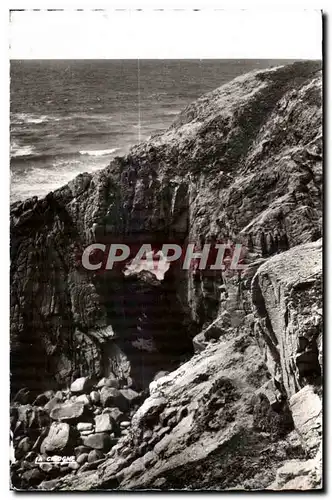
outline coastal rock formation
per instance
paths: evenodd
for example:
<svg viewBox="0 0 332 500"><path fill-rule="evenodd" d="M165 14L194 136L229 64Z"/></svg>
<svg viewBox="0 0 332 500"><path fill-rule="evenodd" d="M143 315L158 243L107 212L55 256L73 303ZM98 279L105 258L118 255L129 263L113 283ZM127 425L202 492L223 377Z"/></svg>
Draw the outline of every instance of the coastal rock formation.
<svg viewBox="0 0 332 500"><path fill-rule="evenodd" d="M84 174L40 200L34 198L11 205L11 316L12 390L17 394L12 408L12 428L18 463L14 464L13 483L16 488L60 489L64 490L109 489L308 489L321 487L322 305L322 193L321 66L319 62L301 62L290 65L249 73L198 99L184 110L169 129L132 148L127 157L115 158L107 168L93 175ZM127 243L133 250L146 242L158 250L163 243L196 244L200 250L205 243L234 242L243 244L245 271L182 270L180 262L173 263L161 279L145 269L125 272L122 265L92 273L81 266L81 254L90 243ZM57 448L64 443L66 454L76 456L72 464L43 468L25 456L45 442ZM46 421L39 420L31 431L30 412L46 414Z"/></svg>

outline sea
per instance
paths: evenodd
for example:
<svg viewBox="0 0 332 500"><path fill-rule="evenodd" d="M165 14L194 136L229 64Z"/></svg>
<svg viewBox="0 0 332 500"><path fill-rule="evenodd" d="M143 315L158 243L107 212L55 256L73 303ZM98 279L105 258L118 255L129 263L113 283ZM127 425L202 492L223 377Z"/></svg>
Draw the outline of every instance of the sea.
<svg viewBox="0 0 332 500"><path fill-rule="evenodd" d="M43 197L49 192L63 185L80 173L96 171L107 166L113 157L126 154L131 146L145 140L155 133L169 127L179 112L201 95L216 88L237 76L255 69L266 68L291 62L283 60L248 60L24 60L12 60L10 66L10 141L11 201L23 200L32 196Z"/></svg>

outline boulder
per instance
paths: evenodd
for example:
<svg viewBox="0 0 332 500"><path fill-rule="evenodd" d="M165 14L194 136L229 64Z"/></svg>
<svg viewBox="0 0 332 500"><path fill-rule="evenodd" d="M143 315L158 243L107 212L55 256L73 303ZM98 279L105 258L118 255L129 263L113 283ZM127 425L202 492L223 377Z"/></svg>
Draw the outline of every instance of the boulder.
<svg viewBox="0 0 332 500"><path fill-rule="evenodd" d="M51 391L46 391L43 393L39 395L38 395L33 403L34 406L38 406L42 407L48 403L53 397L54 396L54 392L50 390Z"/></svg>
<svg viewBox="0 0 332 500"><path fill-rule="evenodd" d="M205 350L205 349L208 344L208 342L206 341L204 332L201 332L194 337L192 341L193 343L194 351L195 353L199 353Z"/></svg>
<svg viewBox="0 0 332 500"><path fill-rule="evenodd" d="M100 394L100 398L102 406L105 407L110 406L114 406L118 407L121 411L127 411L128 409L128 402L126 398L122 395L120 391L115 388L104 386L101 390Z"/></svg>
<svg viewBox="0 0 332 500"><path fill-rule="evenodd" d="M126 381L127 380L126 386L129 388L135 387L134 386L134 382L132 378L133 377L127 377Z"/></svg>
<svg viewBox="0 0 332 500"><path fill-rule="evenodd" d="M43 409L38 407L34 407L30 405L19 405L17 408L17 419L18 421L15 427L15 433L19 430L18 423L22 423L20 427L21 431L26 432L30 429L34 429L36 430L48 425L50 422L50 418L48 414Z"/></svg>
<svg viewBox="0 0 332 500"><path fill-rule="evenodd" d="M88 462L83 465L80 470L81 473L83 473L90 470L94 470L98 468L98 466L105 462L106 458L103 458L90 463L88 463Z"/></svg>
<svg viewBox="0 0 332 500"><path fill-rule="evenodd" d="M33 403L34 399L33 395L29 389L27 388L21 388L16 394L13 401L16 403L24 405L31 404Z"/></svg>
<svg viewBox="0 0 332 500"><path fill-rule="evenodd" d="M68 463L68 465L69 469L74 470L74 471L79 469L80 468L80 464L78 463L76 462L78 461L76 461Z"/></svg>
<svg viewBox="0 0 332 500"><path fill-rule="evenodd" d="M119 383L118 379L114 378L116 377L112 375L111 376L102 378L98 383L96 387L100 389L106 386L107 387L115 388L118 389L119 387Z"/></svg>
<svg viewBox="0 0 332 500"><path fill-rule="evenodd" d="M41 453L62 453L66 452L69 447L74 443L72 438L73 434L70 427L68 423L60 422L54 422L51 426L49 430L48 434L41 445L40 449Z"/></svg>
<svg viewBox="0 0 332 500"><path fill-rule="evenodd" d="M39 429L49 425L50 423L50 417L48 413L43 409L39 407L33 407L31 412L29 416L29 427L32 429Z"/></svg>
<svg viewBox="0 0 332 500"><path fill-rule="evenodd" d="M75 447L74 452L76 457L76 459L79 455L87 453L88 454L90 450L90 448L82 445L78 445L80 446Z"/></svg>
<svg viewBox="0 0 332 500"><path fill-rule="evenodd" d="M92 430L93 428L93 424L90 422L79 422L76 427L79 432L83 431Z"/></svg>
<svg viewBox="0 0 332 500"><path fill-rule="evenodd" d="M27 471L22 474L22 478L23 482L27 484L29 486L34 487L38 485L45 478L45 474L39 469L38 468L34 468L32 469Z"/></svg>
<svg viewBox="0 0 332 500"><path fill-rule="evenodd" d="M53 464L49 462L43 462L39 464L38 465L39 469L43 471L43 472L47 474L51 473L55 469L54 464Z"/></svg>
<svg viewBox="0 0 332 500"><path fill-rule="evenodd" d="M131 426L129 425L131 425L129 421L123 421L121 422L120 423L120 428L126 429L127 428Z"/></svg>
<svg viewBox="0 0 332 500"><path fill-rule="evenodd" d="M320 397L316 394L314 386L307 385L290 398L290 406L295 428L303 441L306 448L310 453L312 455L319 448L322 438L322 403Z"/></svg>
<svg viewBox="0 0 332 500"><path fill-rule="evenodd" d="M90 429L88 430L84 430L80 431L80 436L82 437L87 436L94 433L94 429Z"/></svg>
<svg viewBox="0 0 332 500"><path fill-rule="evenodd" d="M110 432L112 431L114 426L113 421L110 415L111 414L106 413L106 414L97 415L95 418L95 432L98 433L106 432Z"/></svg>
<svg viewBox="0 0 332 500"><path fill-rule="evenodd" d="M285 462L282 467L277 470L276 477L273 483L267 488L270 490L316 490L322 488L322 475L323 471L322 462L322 451L320 447L317 454L313 459L305 460L290 460Z"/></svg>
<svg viewBox="0 0 332 500"><path fill-rule="evenodd" d="M89 396L85 395L87 394L84 394L77 396L76 401L74 402L81 403L85 406L89 406L91 402L90 401Z"/></svg>
<svg viewBox="0 0 332 500"><path fill-rule="evenodd" d="M282 400L282 394L277 390L273 381L274 380L269 380L260 388L256 391L256 394L264 394L267 398L271 407L273 410L277 410L280 408Z"/></svg>
<svg viewBox="0 0 332 500"><path fill-rule="evenodd" d="M118 423L119 422L124 418L124 413L120 411L117 407L107 407L103 409L103 414L109 414L114 421Z"/></svg>
<svg viewBox="0 0 332 500"><path fill-rule="evenodd" d="M133 404L138 402L140 399L140 394L133 390L133 389L127 388L129 389L121 389L120 392L125 399L126 399L128 403L128 407L132 406Z"/></svg>
<svg viewBox="0 0 332 500"><path fill-rule="evenodd" d="M30 427L31 417L33 411L33 407L29 404L25 404L27 405L19 405L17 408L18 415L17 416L17 420L22 423L25 429Z"/></svg>
<svg viewBox="0 0 332 500"><path fill-rule="evenodd" d="M53 479L49 480L45 480L40 483L38 487L38 490L45 491L51 491L55 489L58 484L58 479Z"/></svg>
<svg viewBox="0 0 332 500"><path fill-rule="evenodd" d="M15 406L11 406L10 409L10 427L11 431L14 431L15 428L17 423L19 414L18 412L18 408Z"/></svg>
<svg viewBox="0 0 332 500"><path fill-rule="evenodd" d="M59 401L63 401L64 399L64 395L62 391L60 390L58 390L55 394L55 399L56 397Z"/></svg>
<svg viewBox="0 0 332 500"><path fill-rule="evenodd" d="M88 456L88 460L87 458L88 463L91 463L101 459L104 457L104 453L100 450L94 449L95 450L91 450Z"/></svg>
<svg viewBox="0 0 332 500"><path fill-rule="evenodd" d="M62 398L57 397L59 396L55 396L52 398L45 404L44 409L46 411L50 414L52 410L62 402Z"/></svg>
<svg viewBox="0 0 332 500"><path fill-rule="evenodd" d="M73 394L90 392L93 387L93 382L91 378L89 377L81 377L72 382L72 383L70 387L70 390Z"/></svg>
<svg viewBox="0 0 332 500"><path fill-rule="evenodd" d="M104 451L105 452L109 451L109 450L111 446L111 440L109 435L105 433L96 433L83 438L83 444L88 447L91 448Z"/></svg>
<svg viewBox="0 0 332 500"><path fill-rule="evenodd" d="M35 461L37 457L38 456L36 452L32 451L30 451L25 455L24 459L27 461L31 462L35 462Z"/></svg>
<svg viewBox="0 0 332 500"><path fill-rule="evenodd" d="M106 377L102 377L104 378L100 379L96 386L97 389L100 389L105 386L106 380L107 380Z"/></svg>
<svg viewBox="0 0 332 500"><path fill-rule="evenodd" d="M30 438L28 437L24 437L24 438L20 440L15 451L15 456L17 459L21 459L22 458L32 449L33 443L32 443Z"/></svg>
<svg viewBox="0 0 332 500"><path fill-rule="evenodd" d="M76 458L76 462L81 466L82 465L86 462L87 462L89 454L87 453L83 453L81 454Z"/></svg>
<svg viewBox="0 0 332 500"><path fill-rule="evenodd" d="M48 434L48 429L46 426L41 432L39 436L35 442L32 449L33 451L38 453L40 450L41 445L44 440Z"/></svg>
<svg viewBox="0 0 332 500"><path fill-rule="evenodd" d="M70 421L75 420L82 416L84 409L84 405L78 401L73 403L69 402L58 405L52 409L50 415L53 420L64 421Z"/></svg>
<svg viewBox="0 0 332 500"><path fill-rule="evenodd" d="M98 391L92 391L90 394L90 399L92 404L97 405L100 401L100 395Z"/></svg>

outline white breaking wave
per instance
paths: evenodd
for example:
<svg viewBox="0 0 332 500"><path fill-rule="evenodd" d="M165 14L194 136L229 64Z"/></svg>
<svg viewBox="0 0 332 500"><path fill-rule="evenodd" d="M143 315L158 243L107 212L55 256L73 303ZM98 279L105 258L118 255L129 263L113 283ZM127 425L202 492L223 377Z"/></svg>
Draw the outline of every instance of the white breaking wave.
<svg viewBox="0 0 332 500"><path fill-rule="evenodd" d="M47 116L42 116L38 117L27 117L25 121L26 123L33 124L38 124L43 123L49 120L50 118Z"/></svg>
<svg viewBox="0 0 332 500"><path fill-rule="evenodd" d="M55 115L41 115L34 113L11 113L11 117L10 120L12 125L16 125L39 124L49 122L71 121L80 120L88 120L109 121L113 116L106 114L73 113L73 114L63 116Z"/></svg>
<svg viewBox="0 0 332 500"><path fill-rule="evenodd" d="M46 122L53 119L51 116L44 115L40 115L29 113L13 113L11 116L11 122L14 124L38 124Z"/></svg>
<svg viewBox="0 0 332 500"><path fill-rule="evenodd" d="M83 150L78 152L82 155L95 156L102 156L109 155L113 153L119 149L120 148L110 148L112 149L98 150Z"/></svg>
<svg viewBox="0 0 332 500"><path fill-rule="evenodd" d="M22 157L24 156L28 156L34 153L34 148L31 146L21 146L21 147L14 143L14 144L11 145L11 153L10 153L12 158Z"/></svg>

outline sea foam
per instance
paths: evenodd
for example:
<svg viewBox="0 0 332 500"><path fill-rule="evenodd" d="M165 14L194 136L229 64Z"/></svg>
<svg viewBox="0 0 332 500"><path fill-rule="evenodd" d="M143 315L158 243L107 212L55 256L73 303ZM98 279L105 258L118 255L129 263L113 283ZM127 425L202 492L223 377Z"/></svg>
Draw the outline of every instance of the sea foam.
<svg viewBox="0 0 332 500"><path fill-rule="evenodd" d="M78 152L82 155L95 156L102 156L109 155L113 153L119 149L120 148L110 148L112 149L98 150L83 150Z"/></svg>

